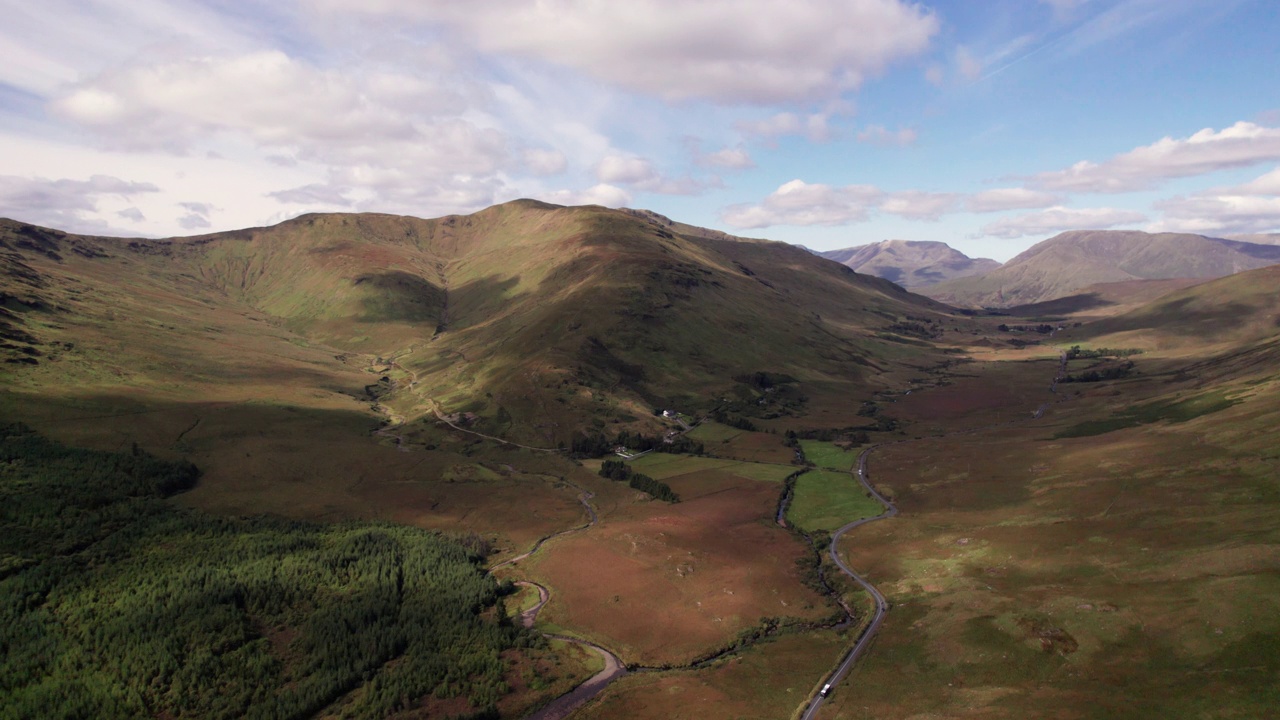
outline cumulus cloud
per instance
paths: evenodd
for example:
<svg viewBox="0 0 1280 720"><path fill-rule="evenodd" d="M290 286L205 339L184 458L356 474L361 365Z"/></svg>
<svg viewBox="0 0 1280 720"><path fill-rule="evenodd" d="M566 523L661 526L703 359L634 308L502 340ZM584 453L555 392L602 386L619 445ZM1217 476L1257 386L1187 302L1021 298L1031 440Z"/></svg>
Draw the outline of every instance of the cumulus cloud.
<svg viewBox="0 0 1280 720"><path fill-rule="evenodd" d="M393 195L410 203L397 209L457 211L448 200L467 197L473 209L491 203L501 175L514 159L508 137L477 111L475 91L442 77L361 66L341 70L317 68L277 50L230 56L205 56L127 65L102 74L72 88L51 105L57 115L97 132L107 146L125 150L160 151L189 154L216 138L245 139L287 162L318 165L327 173L331 196L359 188L380 199ZM537 170L554 170L554 155L532 153L523 158ZM300 196L285 190L281 201L297 201ZM185 218L188 230L199 226L195 218Z"/></svg>
<svg viewBox="0 0 1280 720"><path fill-rule="evenodd" d="M938 18L918 4L896 0L795 0L783 4L770 0L633 0L629 2L581 2L577 0L543 0L532 4L483 0L468 3L424 2L417 0L312 0L318 9L340 13L356 12L443 27L466 38L482 51L531 58L581 71L607 83L669 99L702 99L725 103L774 104L827 98L858 87L866 78L880 74L892 63L924 53L939 30Z"/></svg>
<svg viewBox="0 0 1280 720"><path fill-rule="evenodd" d="M1032 185L1045 190L1114 193L1147 190L1168 179L1197 176L1227 169L1249 166L1280 159L1280 128L1272 128L1242 121L1220 131L1206 128L1186 138L1177 139L1166 137L1150 145L1139 147L1100 163L1082 161L1063 170L1039 174L1029 179Z"/></svg>
<svg viewBox="0 0 1280 720"><path fill-rule="evenodd" d="M892 132L881 125L871 125L857 133L857 141L881 145L911 146L916 142L918 135L916 130L912 128L901 128Z"/></svg>
<svg viewBox="0 0 1280 720"><path fill-rule="evenodd" d="M868 220L871 211L885 196L884 192L874 186L864 185L853 185L838 187L822 184L812 184L796 179L784 184L758 204L734 205L722 211L721 220L736 228L750 229L781 225L841 225Z"/></svg>
<svg viewBox="0 0 1280 720"><path fill-rule="evenodd" d="M602 183L583 190L561 190L539 193L535 193L536 198L551 203L563 205L599 205L616 208L630 205L632 201L631 195L624 189L608 184Z"/></svg>
<svg viewBox="0 0 1280 720"><path fill-rule="evenodd" d="M979 235L1010 239L1038 235L1049 235L1068 230L1091 229L1104 229L1147 221L1147 216L1140 212L1111 208L1087 208L1077 209L1055 206L1042 211L1024 214L995 221L982 227Z"/></svg>
<svg viewBox="0 0 1280 720"><path fill-rule="evenodd" d="M597 179L603 183L635 184L657 178L657 172L649 161L643 158L613 155L607 155L596 165L595 172Z"/></svg>
<svg viewBox="0 0 1280 720"><path fill-rule="evenodd" d="M98 211L100 200L107 197L130 198L139 195L159 192L159 188L152 183L129 181L106 175L93 175L86 180L34 178L0 174L0 215L36 224L51 226L75 232L106 232L111 229L105 222L90 217ZM132 220L132 215L119 214Z"/></svg>
<svg viewBox="0 0 1280 720"><path fill-rule="evenodd" d="M936 221L943 215L956 211L961 195L954 193L927 192L916 190L889 193L880 203L879 209L887 213L910 219Z"/></svg>
<svg viewBox="0 0 1280 720"><path fill-rule="evenodd" d="M999 188L976 193L967 199L966 207L971 212L981 213L1020 209L1029 209L1044 208L1060 203L1063 198L1059 195L1022 188Z"/></svg>
<svg viewBox="0 0 1280 720"><path fill-rule="evenodd" d="M678 195L695 195L705 191L706 184L690 177L669 178L660 173L649 160L640 157L611 154L604 157L594 168L596 179L604 186L626 185L638 190L659 194Z"/></svg>

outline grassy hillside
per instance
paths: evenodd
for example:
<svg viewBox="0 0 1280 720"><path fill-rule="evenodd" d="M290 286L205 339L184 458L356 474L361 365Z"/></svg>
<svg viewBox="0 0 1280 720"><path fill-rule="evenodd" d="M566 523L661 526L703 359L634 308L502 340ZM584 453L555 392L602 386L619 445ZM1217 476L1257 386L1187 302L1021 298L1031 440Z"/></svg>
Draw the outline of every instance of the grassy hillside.
<svg viewBox="0 0 1280 720"><path fill-rule="evenodd" d="M567 208L520 200L469 216L428 220L382 215L309 215L267 228L160 241L81 237L7 221L0 225L3 276L5 373L15 387L178 387L201 383L254 396L287 394L298 389L336 403L342 393L362 395L369 380L359 372L371 368L387 379L370 390L380 403L408 421L440 411L465 417L486 433L546 446L614 424L652 426L654 407L709 408L730 396L754 401L756 394L732 378L755 373L873 385L899 352L904 325L946 318L945 307L874 278L856 275L783 243L747 240L708 231L672 232L684 228L657 216L594 207Z"/></svg>
<svg viewBox="0 0 1280 720"><path fill-rule="evenodd" d="M958 278L985 274L1001 266L999 262L984 258L971 258L941 242L896 240L887 240L878 243L846 249L820 252L821 256L841 263L857 271L886 279L910 289L917 289Z"/></svg>
<svg viewBox="0 0 1280 720"><path fill-rule="evenodd" d="M1211 279L1280 262L1280 247L1176 233L1151 234L1134 231L1070 231L1041 242L984 276L950 281L929 288L926 294L943 301L967 306L1006 307L1042 302L1070 296L1091 285L1145 279L1191 278Z"/></svg>

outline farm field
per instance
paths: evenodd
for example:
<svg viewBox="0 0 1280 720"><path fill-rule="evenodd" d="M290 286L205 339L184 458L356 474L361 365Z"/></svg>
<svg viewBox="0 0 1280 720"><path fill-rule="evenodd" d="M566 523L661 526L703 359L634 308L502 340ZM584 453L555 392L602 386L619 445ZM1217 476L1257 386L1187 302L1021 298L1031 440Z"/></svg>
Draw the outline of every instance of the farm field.
<svg viewBox="0 0 1280 720"><path fill-rule="evenodd" d="M666 480L703 471L714 470L745 478L767 482L781 482L800 468L790 465L748 462L718 458L659 453L651 453L628 463L637 471L659 480Z"/></svg>
<svg viewBox="0 0 1280 720"><path fill-rule="evenodd" d="M847 450L831 442L801 439L799 442L804 453L806 460L823 469L846 472L852 469L856 463L859 454L857 449Z"/></svg>
<svg viewBox="0 0 1280 720"><path fill-rule="evenodd" d="M861 518L879 515L884 509L880 503L867 495L863 487L850 473L825 470L814 470L797 477L794 496L787 512L787 519L798 527L811 532L822 530L833 531L848 523Z"/></svg>

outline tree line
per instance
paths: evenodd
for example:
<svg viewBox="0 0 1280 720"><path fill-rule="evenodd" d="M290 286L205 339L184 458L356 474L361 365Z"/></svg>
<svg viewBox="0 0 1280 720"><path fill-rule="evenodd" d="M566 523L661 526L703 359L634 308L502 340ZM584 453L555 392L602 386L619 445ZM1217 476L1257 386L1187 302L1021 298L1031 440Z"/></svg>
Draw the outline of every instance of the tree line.
<svg viewBox="0 0 1280 720"><path fill-rule="evenodd" d="M627 481L631 488L639 490L648 494L656 499L671 503L678 503L681 499L668 485L649 476L635 472L624 461L604 460L599 471L600 476L616 481Z"/></svg>
<svg viewBox="0 0 1280 720"><path fill-rule="evenodd" d="M651 451L676 454L693 454L700 455L705 453L705 445L682 434L671 437L669 442L663 436L651 436L622 430L612 438L600 433L576 436L572 441L570 451L574 457L585 458L597 458L612 453L616 447L623 447L636 452L644 452Z"/></svg>

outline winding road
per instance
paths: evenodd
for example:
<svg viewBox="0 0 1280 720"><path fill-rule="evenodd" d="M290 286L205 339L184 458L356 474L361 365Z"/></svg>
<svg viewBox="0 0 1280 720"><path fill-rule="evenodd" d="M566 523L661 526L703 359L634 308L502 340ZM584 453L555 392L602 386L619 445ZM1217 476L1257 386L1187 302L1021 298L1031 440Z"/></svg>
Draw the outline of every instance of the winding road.
<svg viewBox="0 0 1280 720"><path fill-rule="evenodd" d="M626 674L628 670L618 656L601 646L578 638L556 634L544 633L545 637L579 645L599 655L604 661L603 669L570 691L528 716L524 720L562 720L599 693L606 686ZM579 491L579 501L588 514L588 523L552 534L538 540L529 551L497 564L490 568L491 572L514 564L534 554L548 541L558 537L588 529L598 523L598 514L591 502L594 494L572 483L565 482ZM519 614L519 621L523 627L532 629L540 612L550 600L550 591L542 585L528 581L515 581L515 585L537 588L540 602Z"/></svg>

